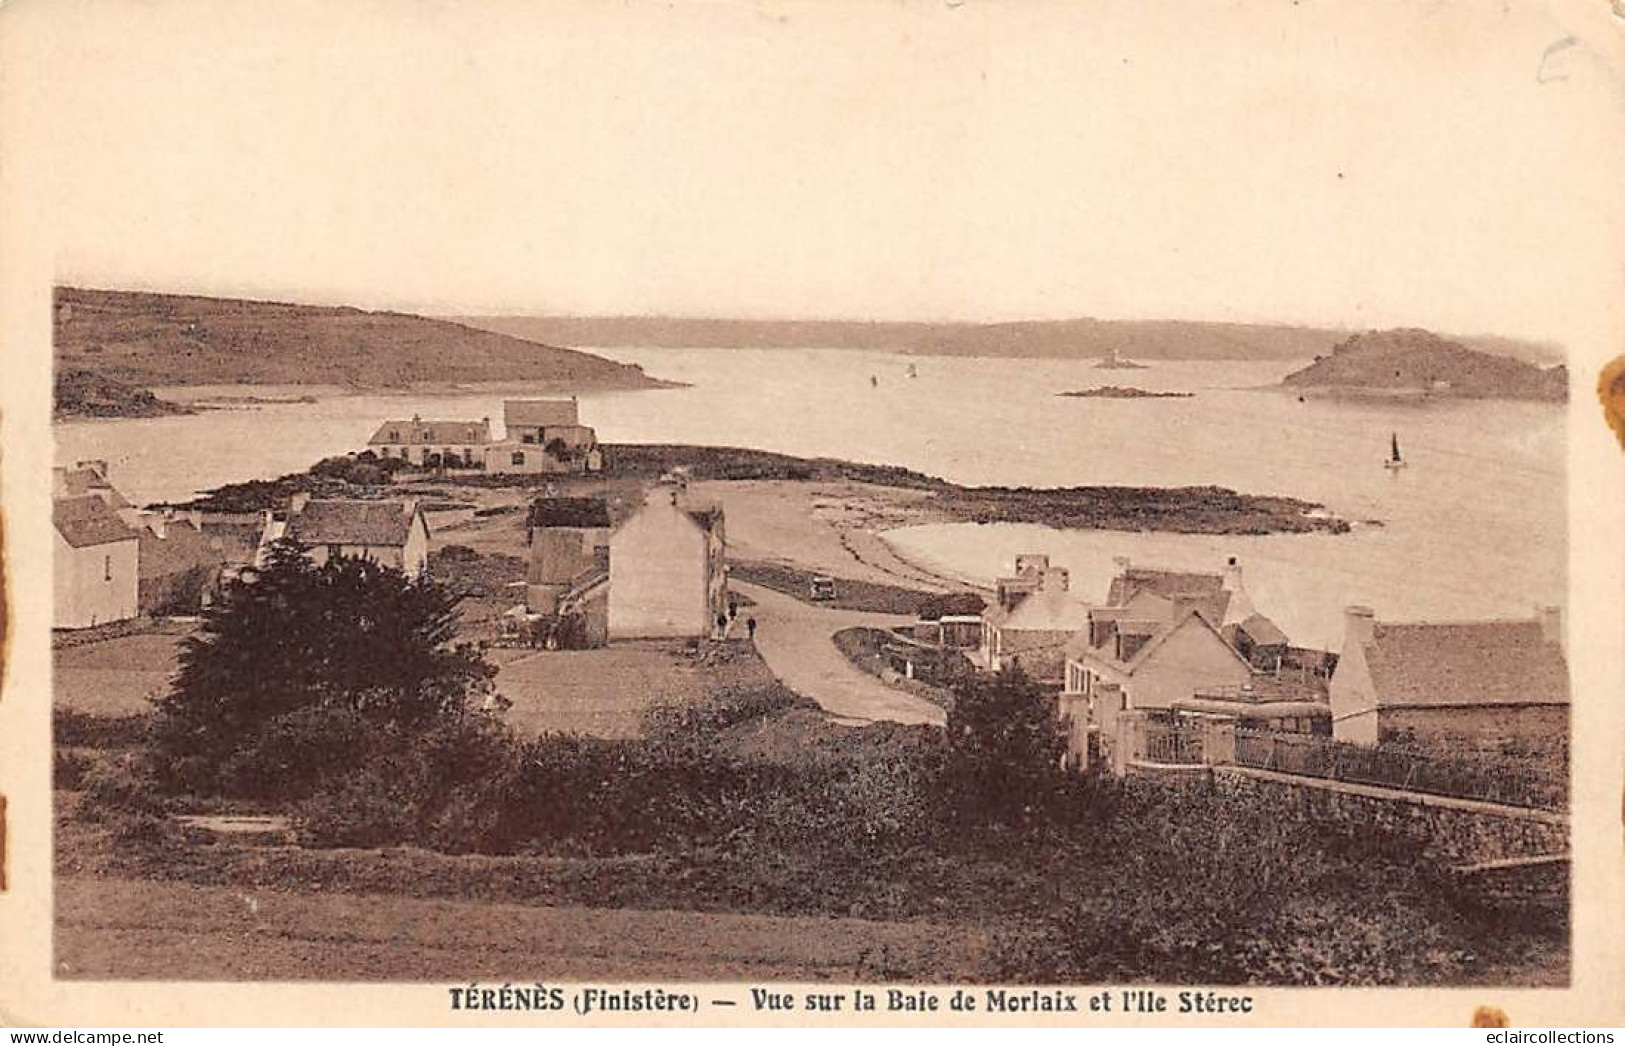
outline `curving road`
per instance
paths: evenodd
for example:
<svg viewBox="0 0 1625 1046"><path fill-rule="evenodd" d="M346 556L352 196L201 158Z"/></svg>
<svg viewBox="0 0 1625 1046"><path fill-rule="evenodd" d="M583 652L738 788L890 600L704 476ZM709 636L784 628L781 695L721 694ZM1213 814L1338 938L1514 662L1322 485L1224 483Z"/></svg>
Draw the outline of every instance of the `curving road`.
<svg viewBox="0 0 1625 1046"><path fill-rule="evenodd" d="M756 603L740 612L757 620L756 645L766 664L787 687L813 700L839 720L857 724L880 721L945 726L945 713L939 706L882 683L879 679L853 666L832 642L833 633L852 627L888 628L913 622L908 616L815 607L766 587L732 580L730 587L751 598Z"/></svg>

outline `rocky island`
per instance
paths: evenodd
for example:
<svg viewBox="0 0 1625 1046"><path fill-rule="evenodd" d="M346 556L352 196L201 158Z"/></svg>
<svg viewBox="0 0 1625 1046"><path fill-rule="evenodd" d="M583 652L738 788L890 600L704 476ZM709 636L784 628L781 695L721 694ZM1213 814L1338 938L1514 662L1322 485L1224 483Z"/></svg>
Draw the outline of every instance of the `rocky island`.
<svg viewBox="0 0 1625 1046"><path fill-rule="evenodd" d="M1397 329L1359 333L1337 344L1329 355L1317 357L1314 363L1284 377L1283 384L1290 389L1333 395L1363 395L1411 399L1444 398L1510 399L1561 402L1567 399L1568 374L1563 364L1544 368L1530 362L1475 350L1423 329Z"/></svg>
<svg viewBox="0 0 1625 1046"><path fill-rule="evenodd" d="M1111 386L1102 386L1089 389L1059 392L1057 396L1075 398L1103 398L1126 399L1161 398L1190 398L1195 394L1186 392L1150 391L1133 387Z"/></svg>

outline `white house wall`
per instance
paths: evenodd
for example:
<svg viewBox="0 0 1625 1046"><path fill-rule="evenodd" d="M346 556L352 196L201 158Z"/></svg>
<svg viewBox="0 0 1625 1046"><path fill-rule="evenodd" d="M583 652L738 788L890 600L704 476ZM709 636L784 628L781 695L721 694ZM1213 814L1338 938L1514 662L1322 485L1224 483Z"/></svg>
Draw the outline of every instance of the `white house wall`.
<svg viewBox="0 0 1625 1046"><path fill-rule="evenodd" d="M54 628L85 628L135 617L138 612L139 575L138 568L138 540L133 536L128 540L77 548L55 533L53 554Z"/></svg>
<svg viewBox="0 0 1625 1046"><path fill-rule="evenodd" d="M712 625L708 595L707 538L701 527L675 506L650 503L634 515L611 536L609 626L611 639L700 636L708 633Z"/></svg>
<svg viewBox="0 0 1625 1046"><path fill-rule="evenodd" d="M1217 635L1193 619L1188 620L1154 650L1146 662L1135 672L1127 686L1133 708L1167 708L1176 701L1189 698L1197 689L1215 686L1239 686L1251 680L1252 672Z"/></svg>

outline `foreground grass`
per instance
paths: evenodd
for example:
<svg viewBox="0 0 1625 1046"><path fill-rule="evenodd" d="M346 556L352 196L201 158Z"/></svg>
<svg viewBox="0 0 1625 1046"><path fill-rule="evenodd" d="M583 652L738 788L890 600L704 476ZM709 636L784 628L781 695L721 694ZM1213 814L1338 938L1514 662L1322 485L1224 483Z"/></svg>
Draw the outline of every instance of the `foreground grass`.
<svg viewBox="0 0 1625 1046"><path fill-rule="evenodd" d="M58 881L55 972L67 979L414 981L521 980L631 981L762 980L818 981L945 980L985 962L986 936L972 928L925 924L886 924L847 919L770 917L683 912L611 910L378 894L295 892L252 883L218 887L141 880L70 877Z"/></svg>

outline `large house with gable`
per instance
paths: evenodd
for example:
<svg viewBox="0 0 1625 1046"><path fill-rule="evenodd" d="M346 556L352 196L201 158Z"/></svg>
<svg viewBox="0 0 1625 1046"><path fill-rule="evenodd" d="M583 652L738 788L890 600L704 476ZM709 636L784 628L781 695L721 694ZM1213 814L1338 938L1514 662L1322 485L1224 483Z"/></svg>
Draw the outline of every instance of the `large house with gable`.
<svg viewBox="0 0 1625 1046"><path fill-rule="evenodd" d="M139 535L102 496L95 493L82 493L53 498L53 627L64 629L82 629L136 617L139 607Z"/></svg>
<svg viewBox="0 0 1625 1046"><path fill-rule="evenodd" d="M368 442L368 448L379 457L398 459L420 466L431 466L437 462L447 468L480 467L484 462L487 445L491 443L489 418L478 421L426 420L417 414L407 420L388 420L380 425Z"/></svg>
<svg viewBox="0 0 1625 1046"><path fill-rule="evenodd" d="M1570 692L1560 609L1544 606L1530 619L1400 623L1378 621L1371 607L1352 606L1346 609L1344 646L1329 686L1334 738L1364 745L1391 742L1455 745L1554 745L1568 737Z"/></svg>
<svg viewBox="0 0 1625 1046"><path fill-rule="evenodd" d="M602 468L602 457L593 428L580 423L578 401L572 397L564 400L511 400L504 403L504 439L485 447L484 466L489 473L529 473L552 474L593 472Z"/></svg>
<svg viewBox="0 0 1625 1046"><path fill-rule="evenodd" d="M313 499L302 493L294 495L285 511L265 511L256 566L263 566L269 545L279 540L292 539L304 547L306 556L319 565L338 556L372 561L398 570L414 578L428 575L429 529L422 510L415 500Z"/></svg>

